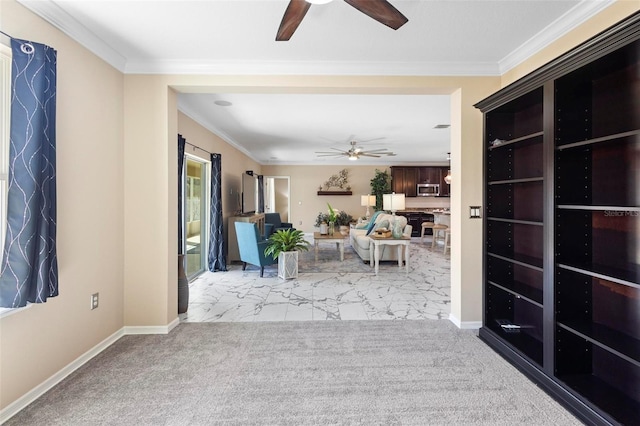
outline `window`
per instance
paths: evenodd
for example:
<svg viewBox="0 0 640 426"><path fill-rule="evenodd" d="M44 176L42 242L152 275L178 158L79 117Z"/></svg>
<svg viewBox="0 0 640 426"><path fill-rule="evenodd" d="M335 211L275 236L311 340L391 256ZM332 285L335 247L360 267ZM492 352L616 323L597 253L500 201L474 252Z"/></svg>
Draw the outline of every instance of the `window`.
<svg viewBox="0 0 640 426"><path fill-rule="evenodd" d="M0 260L4 252L4 243L6 228L7 199L8 187L8 171L9 143L10 135L9 131L10 125L10 111L11 81L10 77L11 71L11 49L7 46L0 44L0 145L0 245ZM0 308L0 316L7 312L14 311L16 309L4 308Z"/></svg>

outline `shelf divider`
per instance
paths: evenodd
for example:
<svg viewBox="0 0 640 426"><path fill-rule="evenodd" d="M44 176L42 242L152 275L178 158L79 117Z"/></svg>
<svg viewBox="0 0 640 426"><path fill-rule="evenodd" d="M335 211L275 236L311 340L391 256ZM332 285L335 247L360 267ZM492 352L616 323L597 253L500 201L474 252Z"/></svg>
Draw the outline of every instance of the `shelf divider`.
<svg viewBox="0 0 640 426"><path fill-rule="evenodd" d="M583 338L615 355L624 359L640 368L640 340L631 337L625 334L600 324L594 323L582 323L571 321L569 322L558 322L558 325L566 330L575 334Z"/></svg>
<svg viewBox="0 0 640 426"><path fill-rule="evenodd" d="M489 147L489 150L497 149L513 144L529 140L544 135L544 131L540 131L534 133L517 138L509 140L506 141L498 145L492 146Z"/></svg>
<svg viewBox="0 0 640 426"><path fill-rule="evenodd" d="M627 137L640 135L640 130L634 130L632 131L624 132L605 136L597 138L557 146L556 149L560 151L573 148L600 143L623 138Z"/></svg>

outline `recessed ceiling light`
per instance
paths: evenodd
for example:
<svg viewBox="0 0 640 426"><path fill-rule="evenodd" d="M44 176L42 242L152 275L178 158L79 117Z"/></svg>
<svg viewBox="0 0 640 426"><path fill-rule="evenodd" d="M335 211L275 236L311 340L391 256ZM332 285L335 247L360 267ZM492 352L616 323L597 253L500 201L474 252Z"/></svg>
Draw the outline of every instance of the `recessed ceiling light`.
<svg viewBox="0 0 640 426"><path fill-rule="evenodd" d="M450 127L450 124L439 124L435 126L434 129L445 129Z"/></svg>
<svg viewBox="0 0 640 426"><path fill-rule="evenodd" d="M232 105L232 103L228 101L222 100L217 100L213 103L216 105L224 107L227 107Z"/></svg>

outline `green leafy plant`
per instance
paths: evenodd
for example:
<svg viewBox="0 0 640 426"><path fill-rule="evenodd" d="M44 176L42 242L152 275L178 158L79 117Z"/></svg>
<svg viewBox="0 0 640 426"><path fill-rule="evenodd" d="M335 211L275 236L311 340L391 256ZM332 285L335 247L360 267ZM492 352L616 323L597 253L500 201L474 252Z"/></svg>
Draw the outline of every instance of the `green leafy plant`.
<svg viewBox="0 0 640 426"><path fill-rule="evenodd" d="M327 205L329 209L329 214L328 219L329 217L329 222L333 222L335 223L337 215L336 213L329 203L327 203Z"/></svg>
<svg viewBox="0 0 640 426"><path fill-rule="evenodd" d="M335 222L337 226L349 226L350 223L355 221L353 217L345 212L341 211L337 214Z"/></svg>
<svg viewBox="0 0 640 426"><path fill-rule="evenodd" d="M326 223L330 222L329 221L329 215L326 213L320 212L316 218L315 227L319 227L323 222Z"/></svg>
<svg viewBox="0 0 640 426"><path fill-rule="evenodd" d="M382 171L377 169L376 168L374 177L370 180L371 190L371 194L376 196L376 202L375 211L382 210L383 200L383 194L391 192L391 175L386 170Z"/></svg>
<svg viewBox="0 0 640 426"><path fill-rule="evenodd" d="M290 228L288 229L281 229L275 232L269 237L267 245L264 252L265 256L271 256L276 259L281 252L300 251L308 251L310 243L304 239L304 232Z"/></svg>

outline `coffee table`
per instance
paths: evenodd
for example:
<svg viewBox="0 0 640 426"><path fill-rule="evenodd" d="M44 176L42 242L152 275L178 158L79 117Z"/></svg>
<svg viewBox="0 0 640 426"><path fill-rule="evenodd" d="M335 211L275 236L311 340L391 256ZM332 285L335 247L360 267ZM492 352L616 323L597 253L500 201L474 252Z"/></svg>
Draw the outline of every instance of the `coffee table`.
<svg viewBox="0 0 640 426"><path fill-rule="evenodd" d="M374 235L370 235L370 265L374 265L376 275L378 275L380 254L380 246L384 245L393 246L397 246L398 267L401 268L403 259L402 253L402 249L404 246L404 257L406 274L409 272L409 246L411 241L411 237L404 236L400 238L384 237L378 237Z"/></svg>
<svg viewBox="0 0 640 426"><path fill-rule="evenodd" d="M336 232L332 235L325 234L321 234L318 232L314 232L315 261L319 260L318 259L318 246L319 242L323 242L336 243L336 247L340 253L340 260L344 262L344 244L345 236L340 233L341 232Z"/></svg>

